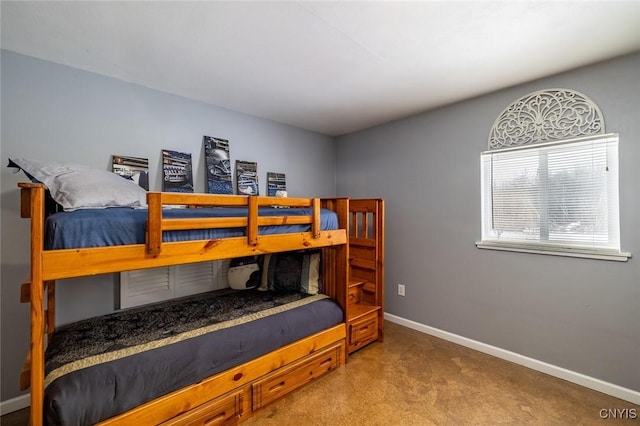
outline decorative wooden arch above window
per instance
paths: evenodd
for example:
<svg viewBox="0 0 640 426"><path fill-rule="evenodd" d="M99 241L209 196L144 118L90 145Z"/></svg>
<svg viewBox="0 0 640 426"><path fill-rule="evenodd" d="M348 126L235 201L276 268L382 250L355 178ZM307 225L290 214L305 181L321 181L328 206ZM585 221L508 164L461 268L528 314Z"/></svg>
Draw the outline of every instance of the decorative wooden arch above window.
<svg viewBox="0 0 640 426"><path fill-rule="evenodd" d="M531 93L517 100L504 109L494 123L488 139L489 149L481 154L482 240L476 243L477 248L622 261L627 261L632 254L620 251L620 236L618 182L618 134L606 134L603 116L598 106L582 93L567 89L548 89Z"/></svg>
<svg viewBox="0 0 640 426"><path fill-rule="evenodd" d="M583 94L574 90L557 88L538 91L529 94L515 101L502 111L494 123L489 135L488 144L489 150L514 147L523 145L562 140L605 133L605 126L603 117L599 108L593 101Z"/></svg>

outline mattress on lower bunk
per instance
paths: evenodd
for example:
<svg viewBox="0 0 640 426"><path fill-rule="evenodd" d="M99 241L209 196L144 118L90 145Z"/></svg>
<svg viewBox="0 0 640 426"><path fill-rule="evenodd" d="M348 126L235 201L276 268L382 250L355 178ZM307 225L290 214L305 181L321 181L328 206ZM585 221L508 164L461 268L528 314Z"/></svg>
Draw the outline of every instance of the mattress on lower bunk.
<svg viewBox="0 0 640 426"><path fill-rule="evenodd" d="M238 291L225 289L128 310L63 326L56 331L46 351L44 418L48 425L66 424L83 425L92 424L121 413L146 402L258 357L290 343L341 323L343 319L343 311L333 300L324 295L310 295L299 293L250 290Z"/></svg>
<svg viewBox="0 0 640 426"><path fill-rule="evenodd" d="M148 209L114 208L106 209L88 209L55 213L47 218L45 226L45 249L60 249L98 247L135 244L144 244ZM212 239L246 236L245 228L220 228L183 231L171 231L162 233L164 242ZM238 217L247 217L247 209L240 207L229 207L227 208L177 208L164 210L162 215L166 218ZM258 211L260 216L312 216L312 208L277 208L261 207ZM310 225L300 225L282 225L260 226L258 231L260 235L302 232L310 231ZM337 213L327 209L321 209L321 230L338 230Z"/></svg>

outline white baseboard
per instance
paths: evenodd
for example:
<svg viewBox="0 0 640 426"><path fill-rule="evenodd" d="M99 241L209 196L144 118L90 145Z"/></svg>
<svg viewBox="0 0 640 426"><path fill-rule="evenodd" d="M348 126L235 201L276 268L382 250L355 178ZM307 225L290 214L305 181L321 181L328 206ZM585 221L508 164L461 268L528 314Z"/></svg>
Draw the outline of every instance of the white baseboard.
<svg viewBox="0 0 640 426"><path fill-rule="evenodd" d="M0 415L4 415L12 412L17 411L30 406L30 396L30 394L23 395L4 401L0 401Z"/></svg>
<svg viewBox="0 0 640 426"><path fill-rule="evenodd" d="M541 372L606 394L636 404L640 405L640 392L626 388L553 365L493 346L416 322L387 313L384 313L385 318L391 322L470 348Z"/></svg>

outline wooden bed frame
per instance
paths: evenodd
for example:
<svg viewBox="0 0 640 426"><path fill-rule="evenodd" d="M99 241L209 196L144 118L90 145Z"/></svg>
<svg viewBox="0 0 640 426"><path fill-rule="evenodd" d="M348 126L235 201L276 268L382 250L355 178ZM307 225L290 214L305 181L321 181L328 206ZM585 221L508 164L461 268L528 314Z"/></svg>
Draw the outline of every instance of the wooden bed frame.
<svg viewBox="0 0 640 426"><path fill-rule="evenodd" d="M249 417L253 412L281 396L346 363L348 353L382 337L383 261L383 200L360 200L350 205L350 199L287 198L202 194L148 193L148 218L145 244L92 248L44 250L44 228L46 209L45 185L33 183L18 183L21 190L21 216L31 219L31 259L30 278L21 286L21 301L31 303L31 345L21 376L21 387L31 391L31 425L41 425L43 421L44 375L44 353L47 338L53 334L55 319L55 280L121 271L216 260L302 249L321 248L323 252L323 293L336 300L346 314L343 323L278 349L258 358L151 401L105 421L100 424L165 424L170 425L235 423ZM248 210L247 218L166 219L162 217L162 207L167 205L208 206L246 206ZM229 227L244 227L247 236L209 240L162 242L162 231ZM259 206L286 206L312 208L311 216L258 216ZM285 234L258 235L259 225L311 224L311 231ZM340 229L325 231L320 230L320 208L327 208L337 213ZM349 256L350 239L357 245L367 247L364 259ZM371 273L355 279L351 278L354 261L357 269L367 268ZM372 222L356 218L361 214L374 217ZM365 231L353 230L359 226Z"/></svg>

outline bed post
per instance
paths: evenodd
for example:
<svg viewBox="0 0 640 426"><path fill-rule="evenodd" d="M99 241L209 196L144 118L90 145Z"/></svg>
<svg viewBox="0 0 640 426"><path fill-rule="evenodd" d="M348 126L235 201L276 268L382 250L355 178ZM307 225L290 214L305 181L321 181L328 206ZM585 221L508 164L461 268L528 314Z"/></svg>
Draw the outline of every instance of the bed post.
<svg viewBox="0 0 640 426"><path fill-rule="evenodd" d="M382 306L378 314L379 318L378 324L379 332L378 340L383 343L384 339L384 301L385 279L385 272L384 268L385 262L385 254L384 250L385 244L385 233L384 229L385 219L385 206L384 199L377 199L376 230L377 259L376 270L376 277L378 285L378 289L375 300L377 305Z"/></svg>
<svg viewBox="0 0 640 426"><path fill-rule="evenodd" d="M336 300L346 314L348 300L347 289L349 248L347 243L323 248L323 277L324 293ZM335 199L322 199L322 207L333 211L337 214L339 229L349 229L349 199L345 198L339 198Z"/></svg>
<svg viewBox="0 0 640 426"><path fill-rule="evenodd" d="M248 196L248 215L247 232L248 244L253 246L257 245L258 241L258 220L259 196Z"/></svg>
<svg viewBox="0 0 640 426"><path fill-rule="evenodd" d="M21 190L22 214L26 213L24 202L28 199L31 203L29 213L31 220L31 272L30 297L31 307L30 311L31 323L30 351L31 355L31 364L30 385L31 391L30 424L34 426L42 426L43 416L44 378L44 348L45 328L43 266L42 261L44 246L44 232L45 190L43 185L31 184L20 184Z"/></svg>
<svg viewBox="0 0 640 426"><path fill-rule="evenodd" d="M151 255L156 256L160 253L161 249L163 235L162 234L162 193L147 192L148 216L146 229L147 247L147 253Z"/></svg>
<svg viewBox="0 0 640 426"><path fill-rule="evenodd" d="M321 211L320 213L321 205L321 200L318 198L314 198L312 204L312 212L313 216L312 225L312 229L313 238L319 238L321 229Z"/></svg>

